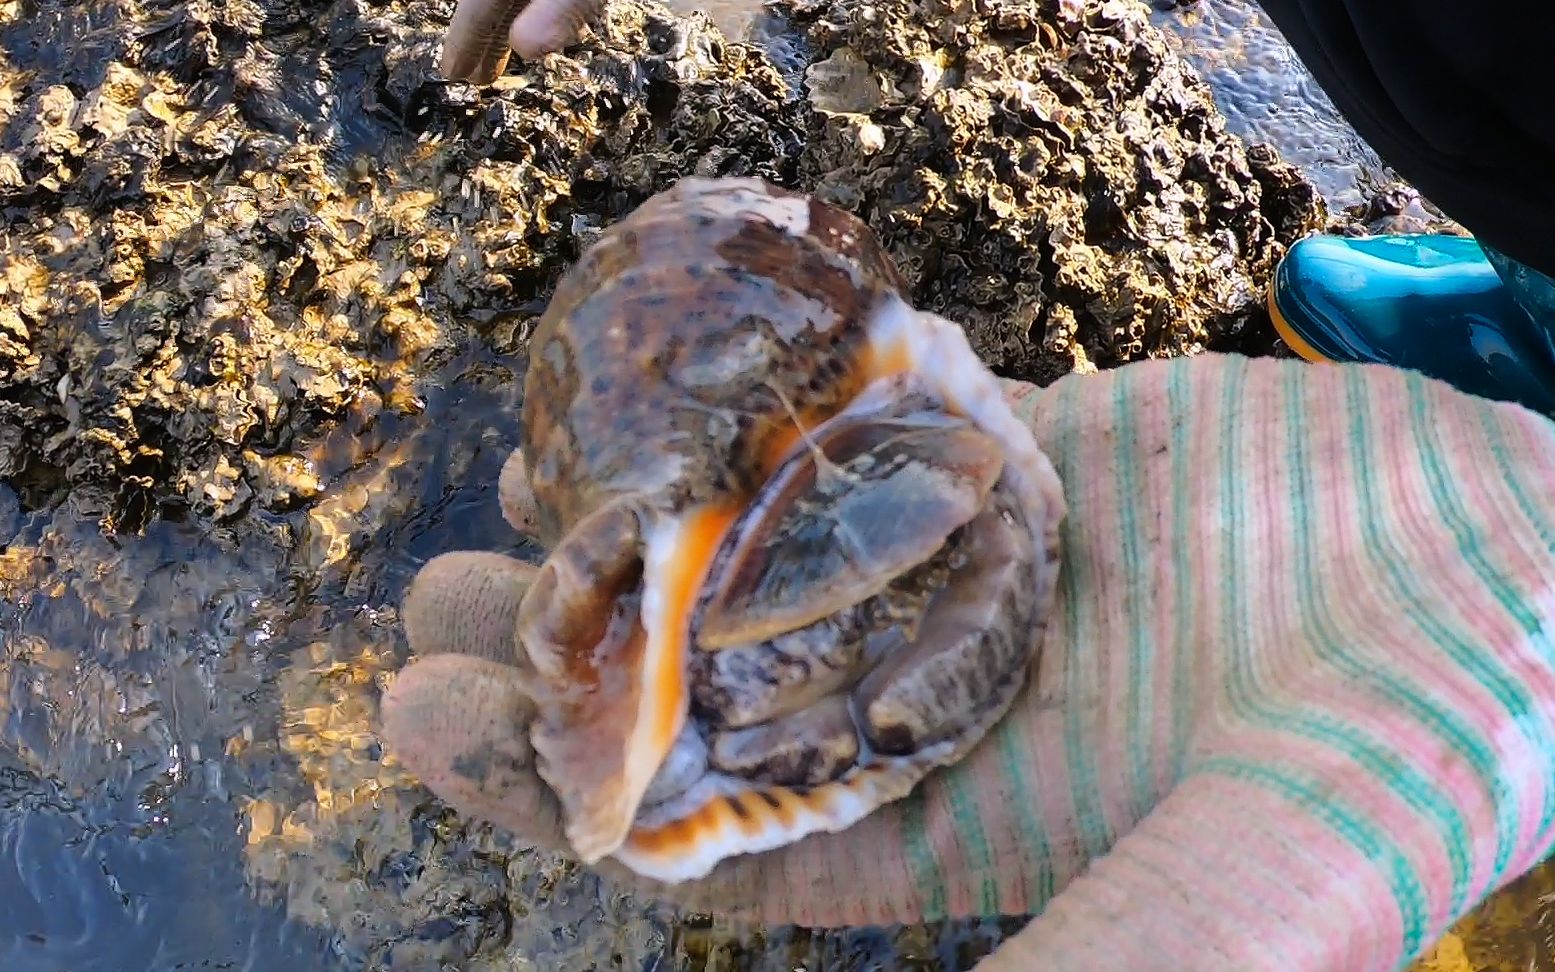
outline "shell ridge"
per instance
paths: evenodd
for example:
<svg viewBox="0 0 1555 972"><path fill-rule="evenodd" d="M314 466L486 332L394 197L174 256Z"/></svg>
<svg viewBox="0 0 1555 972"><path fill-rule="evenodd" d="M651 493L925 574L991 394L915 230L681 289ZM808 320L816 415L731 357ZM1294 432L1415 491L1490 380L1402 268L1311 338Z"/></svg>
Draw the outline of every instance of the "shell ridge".
<svg viewBox="0 0 1555 972"><path fill-rule="evenodd" d="M945 741L908 756L890 757L852 768L842 778L807 789L749 783L723 774L711 774L678 801L661 808L660 820L640 821L614 856L634 871L653 880L673 884L704 878L721 862L732 857L769 851L819 833L835 833L847 829L880 807L909 796L920 781L952 755L956 745Z"/></svg>

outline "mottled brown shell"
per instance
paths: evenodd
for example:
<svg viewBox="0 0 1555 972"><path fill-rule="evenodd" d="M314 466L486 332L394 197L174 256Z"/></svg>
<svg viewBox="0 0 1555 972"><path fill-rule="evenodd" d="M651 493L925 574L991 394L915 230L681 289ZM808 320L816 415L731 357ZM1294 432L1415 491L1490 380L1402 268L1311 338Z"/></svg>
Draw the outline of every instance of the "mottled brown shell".
<svg viewBox="0 0 1555 972"><path fill-rule="evenodd" d="M868 228L850 214L756 180L686 180L648 201L603 235L563 280L534 332L525 394L524 451L539 508L541 540L553 544L567 528L616 495L654 493L673 509L708 501L721 492L749 492L766 476L774 454L792 442L793 408L812 424L855 396L864 381L868 343L863 323L885 293L902 294L905 283Z"/></svg>

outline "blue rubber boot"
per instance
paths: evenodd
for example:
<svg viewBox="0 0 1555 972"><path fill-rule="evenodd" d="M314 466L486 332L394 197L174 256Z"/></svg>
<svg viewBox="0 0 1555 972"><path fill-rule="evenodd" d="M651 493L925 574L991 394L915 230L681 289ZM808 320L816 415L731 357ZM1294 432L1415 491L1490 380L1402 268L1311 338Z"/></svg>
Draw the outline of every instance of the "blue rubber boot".
<svg viewBox="0 0 1555 972"><path fill-rule="evenodd" d="M1516 402L1546 414L1555 415L1555 281L1468 238L1437 235L1396 235L1361 238L1314 236L1294 244L1277 269L1269 290L1269 310L1277 331L1295 352L1307 360L1381 363L1417 371L1482 397Z"/></svg>

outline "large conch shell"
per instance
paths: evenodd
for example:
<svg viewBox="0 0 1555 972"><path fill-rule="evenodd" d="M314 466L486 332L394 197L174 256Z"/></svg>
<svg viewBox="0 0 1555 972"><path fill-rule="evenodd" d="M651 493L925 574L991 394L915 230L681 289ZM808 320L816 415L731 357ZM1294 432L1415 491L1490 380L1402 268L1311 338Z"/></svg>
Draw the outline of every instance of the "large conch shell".
<svg viewBox="0 0 1555 972"><path fill-rule="evenodd" d="M1004 713L1026 682L1055 589L1063 494L1055 471L956 325L910 306L896 271L866 225L840 210L753 179L685 179L604 232L560 283L532 338L523 419L522 461L533 493L538 539L550 552L519 612L517 637L539 711L531 732L539 772L561 800L568 839L585 863L612 855L642 874L668 883L704 876L719 860L846 828L884 803L904 797L931 770L960 760Z"/></svg>

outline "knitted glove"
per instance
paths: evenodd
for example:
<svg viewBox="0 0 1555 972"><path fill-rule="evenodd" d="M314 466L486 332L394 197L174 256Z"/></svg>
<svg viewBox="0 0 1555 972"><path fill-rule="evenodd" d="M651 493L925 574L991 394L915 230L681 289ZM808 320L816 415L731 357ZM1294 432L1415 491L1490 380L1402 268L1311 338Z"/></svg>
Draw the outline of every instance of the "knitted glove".
<svg viewBox="0 0 1555 972"><path fill-rule="evenodd" d="M1379 972L1403 968L1484 897L1546 857L1555 826L1555 424L1514 406L1482 401L1402 370L1205 355L1066 378L1045 389L1010 385L1010 396L1061 473L1069 506L1058 600L1036 677L1006 719L963 761L841 834L813 836L776 852L727 860L701 883L656 887L606 860L599 868L633 888L737 919L822 926L915 922L953 916L1040 913L980 969ZM565 852L555 801L534 773L524 730L530 712L512 639L514 611L532 569L495 554L451 553L425 565L404 608L416 660L393 683L384 706L386 740L407 766L447 802L548 848ZM527 508L520 466L511 463L501 488L510 519L522 528Z"/></svg>

